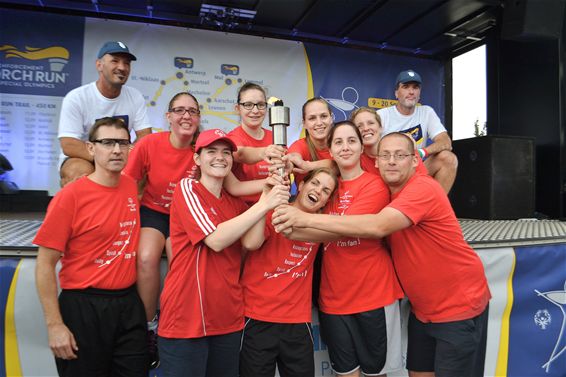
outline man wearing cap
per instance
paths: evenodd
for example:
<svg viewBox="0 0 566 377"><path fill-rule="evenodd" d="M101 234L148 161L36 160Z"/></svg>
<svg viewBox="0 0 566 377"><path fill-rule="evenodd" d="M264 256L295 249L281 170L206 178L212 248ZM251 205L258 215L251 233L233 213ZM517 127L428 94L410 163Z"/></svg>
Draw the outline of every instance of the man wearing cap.
<svg viewBox="0 0 566 377"><path fill-rule="evenodd" d="M446 193L450 191L456 176L458 162L455 154L451 152L452 148L451 139L434 110L429 105L417 106L420 98L422 80L420 75L412 70L399 72L396 82L395 95L398 101L396 105L378 110L378 114L381 118L383 129L383 135L393 132L400 132L409 134L414 139L420 155L430 175L438 181ZM429 140L433 142L428 144Z"/></svg>
<svg viewBox="0 0 566 377"><path fill-rule="evenodd" d="M96 68L99 74L97 81L84 85L69 92L63 99L59 123L58 136L62 152L60 163L67 157L72 158L61 169L61 178L66 181L72 181L82 175L89 175L94 169L93 160L87 150L86 141L89 130L97 119L110 116L122 118L130 130L134 130L138 139L151 133L151 126L147 116L144 98L138 90L125 85L130 73L130 63L137 59L123 42L115 41L109 41L104 44L97 55ZM69 166L74 166L74 170L68 170Z"/></svg>

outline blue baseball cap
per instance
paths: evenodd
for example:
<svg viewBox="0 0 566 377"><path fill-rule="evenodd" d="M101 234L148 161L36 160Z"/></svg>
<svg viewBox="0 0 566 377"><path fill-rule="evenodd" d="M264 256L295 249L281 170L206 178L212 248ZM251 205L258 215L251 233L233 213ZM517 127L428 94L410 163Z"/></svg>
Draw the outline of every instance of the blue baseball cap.
<svg viewBox="0 0 566 377"><path fill-rule="evenodd" d="M98 54L98 59L102 58L106 54L115 54L119 53L128 55L133 61L137 60L135 56L130 52L128 48L123 42L117 41L108 41L103 45Z"/></svg>
<svg viewBox="0 0 566 377"><path fill-rule="evenodd" d="M396 82L396 86L409 82L417 82L418 84L422 84L422 80L420 75L416 72L412 70L405 70L407 71L403 71L398 74Z"/></svg>

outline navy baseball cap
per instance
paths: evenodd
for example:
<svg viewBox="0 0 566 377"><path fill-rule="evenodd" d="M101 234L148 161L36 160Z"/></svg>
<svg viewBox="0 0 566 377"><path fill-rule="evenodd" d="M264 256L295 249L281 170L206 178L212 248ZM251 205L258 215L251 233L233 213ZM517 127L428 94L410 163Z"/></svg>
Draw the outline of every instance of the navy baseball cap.
<svg viewBox="0 0 566 377"><path fill-rule="evenodd" d="M399 73L398 77L397 75L396 86L409 82L417 82L418 84L422 84L422 80L420 75L416 72L412 70L407 70Z"/></svg>
<svg viewBox="0 0 566 377"><path fill-rule="evenodd" d="M123 42L117 41L108 41L103 45L98 54L98 59L102 58L106 54L115 54L120 53L125 54L130 56L133 61L137 60L135 56L130 52L128 48Z"/></svg>

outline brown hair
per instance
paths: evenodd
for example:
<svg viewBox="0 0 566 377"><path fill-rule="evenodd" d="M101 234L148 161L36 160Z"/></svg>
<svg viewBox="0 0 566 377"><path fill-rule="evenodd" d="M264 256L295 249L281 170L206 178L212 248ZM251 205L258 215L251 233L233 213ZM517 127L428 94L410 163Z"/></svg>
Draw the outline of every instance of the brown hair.
<svg viewBox="0 0 566 377"><path fill-rule="evenodd" d="M360 132L356 125L351 121L347 120L348 121L343 121L336 123L329 133L327 140L327 144L330 146L334 136L336 129L342 126L349 126L353 128L361 144L362 143L363 145L363 140Z"/></svg>
<svg viewBox="0 0 566 377"><path fill-rule="evenodd" d="M103 126L108 126L113 127L117 129L121 129L125 130L128 136L128 140L130 141L130 132L125 122L122 118L118 117L103 117L105 118L98 119L89 131L88 138L89 142L94 142L97 138L97 133L99 128Z"/></svg>
<svg viewBox="0 0 566 377"><path fill-rule="evenodd" d="M360 107L351 112L349 120L353 122L354 122L355 117L359 114L363 112L368 112L372 114L374 116L380 127L382 127L382 123L380 115L379 115L375 109L368 107Z"/></svg>
<svg viewBox="0 0 566 377"><path fill-rule="evenodd" d="M264 88L258 84L257 84L253 82L246 82L239 88L237 96L237 101L239 105L240 102L242 93L247 91L250 90L255 89L261 91L263 94L264 98L267 98L266 92Z"/></svg>
<svg viewBox="0 0 566 377"><path fill-rule="evenodd" d="M338 178L336 174L332 169L326 167L322 167L309 171L307 174L304 178L302 182L306 183L313 179L317 174L321 173L325 173L332 177L335 183L335 189L337 188L339 183Z"/></svg>
<svg viewBox="0 0 566 377"><path fill-rule="evenodd" d="M306 112L306 108L309 104L313 102L318 101L326 105L328 111L331 117L333 114L331 108L329 104L326 100L321 97L313 97L305 102L302 107L302 120L305 121ZM311 161L318 161L317 151L309 136L308 132L305 128L305 136L308 149L311 159Z"/></svg>
<svg viewBox="0 0 566 377"><path fill-rule="evenodd" d="M179 92L174 95L170 100L168 106L168 112L171 112L174 106L173 106L176 101L182 96L188 96L192 98L195 102L197 105L197 107L200 111L200 106L198 101L195 96L188 92L189 91L185 91L183 92ZM200 133L200 123L199 126L196 131L192 138L191 145L194 146L198 137Z"/></svg>

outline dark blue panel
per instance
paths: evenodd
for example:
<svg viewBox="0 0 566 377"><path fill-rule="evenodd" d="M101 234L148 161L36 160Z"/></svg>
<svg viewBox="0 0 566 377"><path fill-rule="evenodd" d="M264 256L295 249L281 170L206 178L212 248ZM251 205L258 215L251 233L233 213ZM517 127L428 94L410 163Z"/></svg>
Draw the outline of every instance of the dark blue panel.
<svg viewBox="0 0 566 377"><path fill-rule="evenodd" d="M36 12L8 10L4 9L0 14L0 23L2 27L2 35L0 39L0 92L5 93L26 94L56 96L63 96L72 89L81 85L84 32L84 18Z"/></svg>
<svg viewBox="0 0 566 377"><path fill-rule="evenodd" d="M432 106L443 121L444 115L444 69L441 61L386 54L313 44L305 44L306 49L312 73L315 96L321 96L327 99L331 104L337 121L343 120L348 117L353 107L368 106L368 98L394 99L395 81L399 72L408 69L413 69L421 75L423 83L420 103Z"/></svg>
<svg viewBox="0 0 566 377"><path fill-rule="evenodd" d="M508 362L508 376L566 376L566 352L556 357L554 361L548 362L552 357L557 355L566 345L566 335L564 329L566 298L566 244L561 245L526 247L516 248L516 265L513 281L514 302L510 319L509 349Z"/></svg>

